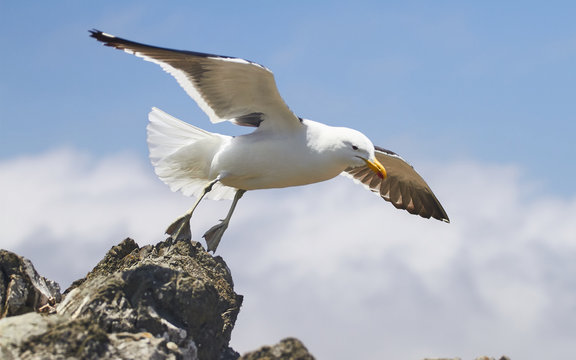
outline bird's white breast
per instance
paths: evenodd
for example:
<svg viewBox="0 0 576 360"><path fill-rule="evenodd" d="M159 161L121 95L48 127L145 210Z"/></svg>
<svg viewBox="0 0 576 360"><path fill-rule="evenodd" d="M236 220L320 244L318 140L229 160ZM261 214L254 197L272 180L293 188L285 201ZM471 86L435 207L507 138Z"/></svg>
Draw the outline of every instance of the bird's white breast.
<svg viewBox="0 0 576 360"><path fill-rule="evenodd" d="M347 167L340 159L332 157L330 152L325 152L314 143L314 130L304 125L299 131L284 133L255 132L251 134L235 137L223 146L221 150L214 158L211 177L220 176L220 181L225 185L246 190L286 187L304 185L327 180L340 174Z"/></svg>

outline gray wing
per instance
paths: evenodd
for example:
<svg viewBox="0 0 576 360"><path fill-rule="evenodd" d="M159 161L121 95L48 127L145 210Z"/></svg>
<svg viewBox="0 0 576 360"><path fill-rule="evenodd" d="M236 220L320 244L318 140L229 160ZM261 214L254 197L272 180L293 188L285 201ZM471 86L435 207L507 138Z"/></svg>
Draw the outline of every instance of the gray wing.
<svg viewBox="0 0 576 360"><path fill-rule="evenodd" d="M386 170L387 177L384 181L376 175L373 171L366 166L346 169L346 174L352 177L358 182L364 185L372 191L377 193L387 201L391 202L397 209L406 209L409 213L419 215L425 218L434 218L446 222L450 221L444 209L428 185L420 175L415 171L413 167L396 154L388 150L382 148L376 147L375 152L376 157L382 164Z"/></svg>
<svg viewBox="0 0 576 360"><path fill-rule="evenodd" d="M258 127L263 121L267 122L266 126L279 127L297 126L300 122L297 116L292 113L279 94L272 72L263 66L243 59L197 52L176 50L150 46L116 37L97 30L90 30L91 36L104 44L127 52L159 65L167 72L172 75L190 96L197 102L200 107L209 117L212 122L231 121L239 125Z"/></svg>

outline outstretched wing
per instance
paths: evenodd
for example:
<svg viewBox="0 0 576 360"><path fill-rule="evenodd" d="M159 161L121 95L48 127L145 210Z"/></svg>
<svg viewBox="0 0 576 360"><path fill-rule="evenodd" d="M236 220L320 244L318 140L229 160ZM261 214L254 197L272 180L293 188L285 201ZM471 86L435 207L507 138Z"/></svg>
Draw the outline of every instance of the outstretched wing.
<svg viewBox="0 0 576 360"><path fill-rule="evenodd" d="M172 75L190 96L197 102L200 107L209 117L212 122L231 121L239 125L258 127L264 122L268 126L284 128L299 125L300 121L291 111L280 96L272 72L263 66L243 59L196 52L175 50L151 46L127 40L96 30L91 30L91 36L104 44L127 52L159 65L167 72Z"/></svg>
<svg viewBox="0 0 576 360"><path fill-rule="evenodd" d="M344 174L352 177L357 182L362 184L372 191L380 194L381 197L390 202L397 208L407 210L409 213L419 215L425 218L434 218L446 222L450 221L444 209L428 185L420 175L415 171L413 167L396 154L388 150L376 146L375 153L376 157L384 167L387 173L387 178L383 180L376 175L373 171L366 166L346 169Z"/></svg>

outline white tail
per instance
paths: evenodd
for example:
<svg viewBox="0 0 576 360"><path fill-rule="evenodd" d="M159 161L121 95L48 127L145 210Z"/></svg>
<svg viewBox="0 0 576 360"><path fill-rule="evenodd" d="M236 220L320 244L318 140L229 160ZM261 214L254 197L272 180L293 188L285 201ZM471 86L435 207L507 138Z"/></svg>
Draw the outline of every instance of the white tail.
<svg viewBox="0 0 576 360"><path fill-rule="evenodd" d="M187 196L199 196L206 185L219 174L210 175L210 169L213 158L223 143L229 140L228 136L208 132L177 119L157 108L153 108L149 115L149 123L147 127L147 139L151 161L156 173L163 182L170 186L172 191L181 191ZM236 189L216 183L206 197L212 199L231 199L234 195Z"/></svg>

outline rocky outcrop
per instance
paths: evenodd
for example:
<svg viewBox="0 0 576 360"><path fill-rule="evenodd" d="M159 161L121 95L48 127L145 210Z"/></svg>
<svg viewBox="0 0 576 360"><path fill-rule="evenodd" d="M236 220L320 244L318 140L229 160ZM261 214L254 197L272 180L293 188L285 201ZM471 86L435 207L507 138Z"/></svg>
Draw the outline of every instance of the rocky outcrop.
<svg viewBox="0 0 576 360"><path fill-rule="evenodd" d="M34 311L50 311L51 307L61 300L60 289L58 284L38 275L30 261L11 252L0 250L0 318L28 313Z"/></svg>
<svg viewBox="0 0 576 360"><path fill-rule="evenodd" d="M166 339L169 351L178 350L189 359L197 352L199 359L216 359L233 352L227 346L243 298L234 292L231 274L222 258L210 256L199 243L165 241L153 246L146 246L140 249L133 240L128 239L111 250L86 278L74 283L63 301L58 307L58 313L75 318L88 318L96 321L108 333L138 333L145 337Z"/></svg>
<svg viewBox="0 0 576 360"><path fill-rule="evenodd" d="M75 282L61 295L59 285L38 275L30 261L8 251L0 250L0 360L94 359L193 360L313 360L314 358L298 339L287 338L272 346L266 346L241 356L228 345L234 325L242 303L242 296L234 292L231 273L223 259L209 254L198 242L174 241L170 238L153 246L140 247L131 239L127 239L111 249L86 277ZM504 356L499 360L510 360Z"/></svg>
<svg viewBox="0 0 576 360"><path fill-rule="evenodd" d="M0 359L62 359L66 358L91 359L238 359L240 355L228 346L232 330L242 302L242 296L234 293L231 272L221 257L215 257L206 252L198 242L176 241L169 239L156 245L140 247L131 239L127 239L111 249L86 277L73 283L62 298L57 284L38 275L29 261L11 252L0 250L0 311L4 319L0 320ZM302 353L301 347L293 350Z"/></svg>
<svg viewBox="0 0 576 360"><path fill-rule="evenodd" d="M273 346L265 346L255 351L247 353L241 357L241 360L262 360L266 359L283 360L314 360L314 358L308 351L300 340L293 338L288 338L283 340L279 343Z"/></svg>

